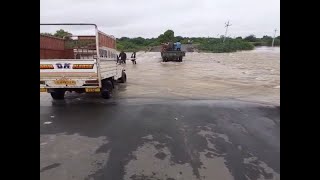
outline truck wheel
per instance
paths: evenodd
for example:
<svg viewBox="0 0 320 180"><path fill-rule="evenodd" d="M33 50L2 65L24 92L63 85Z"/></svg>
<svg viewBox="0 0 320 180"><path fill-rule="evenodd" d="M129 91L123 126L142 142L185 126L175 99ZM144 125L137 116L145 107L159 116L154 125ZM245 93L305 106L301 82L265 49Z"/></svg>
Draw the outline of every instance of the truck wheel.
<svg viewBox="0 0 320 180"><path fill-rule="evenodd" d="M109 80L103 80L102 83L101 94L102 98L107 99L111 98L111 94L113 89L113 85L111 81Z"/></svg>
<svg viewBox="0 0 320 180"><path fill-rule="evenodd" d="M181 55L178 59L179 62L182 62L183 57Z"/></svg>
<svg viewBox="0 0 320 180"><path fill-rule="evenodd" d="M120 79L120 83L125 83L127 81L127 77L125 72L123 71L122 70L122 75Z"/></svg>
<svg viewBox="0 0 320 180"><path fill-rule="evenodd" d="M63 90L56 90L50 93L52 98L55 100L60 100L64 99L65 91Z"/></svg>

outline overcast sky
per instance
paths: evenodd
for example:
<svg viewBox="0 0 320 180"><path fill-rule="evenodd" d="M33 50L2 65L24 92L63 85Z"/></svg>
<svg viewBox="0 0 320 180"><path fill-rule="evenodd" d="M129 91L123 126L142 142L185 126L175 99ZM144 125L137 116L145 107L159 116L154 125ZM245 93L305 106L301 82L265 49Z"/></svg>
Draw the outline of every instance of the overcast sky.
<svg viewBox="0 0 320 180"><path fill-rule="evenodd" d="M146 37L144 38L156 37L168 29L172 29L176 36L197 37L216 37L224 34L225 30L224 26L226 21L230 20L229 36L245 36L253 34L259 37L266 35L272 36L276 27L278 36L280 33L280 0L40 0L41 4L40 9L40 23L95 23L101 31L119 37ZM78 34L83 34L87 31L82 28L80 31L71 33ZM52 29L45 31L54 31Z"/></svg>

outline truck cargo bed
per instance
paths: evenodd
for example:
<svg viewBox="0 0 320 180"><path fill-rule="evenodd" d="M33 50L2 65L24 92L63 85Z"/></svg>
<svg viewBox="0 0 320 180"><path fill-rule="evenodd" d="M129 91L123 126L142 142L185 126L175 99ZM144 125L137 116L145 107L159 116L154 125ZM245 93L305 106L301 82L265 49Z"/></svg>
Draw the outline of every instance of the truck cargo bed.
<svg viewBox="0 0 320 180"><path fill-rule="evenodd" d="M162 53L161 51L161 56L164 62L169 61L176 61L181 62L183 58L185 55L185 51L163 51Z"/></svg>

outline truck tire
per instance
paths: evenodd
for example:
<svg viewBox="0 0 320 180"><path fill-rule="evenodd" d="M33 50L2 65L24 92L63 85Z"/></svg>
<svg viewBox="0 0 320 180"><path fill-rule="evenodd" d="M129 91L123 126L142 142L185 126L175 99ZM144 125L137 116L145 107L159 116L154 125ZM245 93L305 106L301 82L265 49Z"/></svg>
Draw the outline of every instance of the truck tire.
<svg viewBox="0 0 320 180"><path fill-rule="evenodd" d="M178 59L179 62L182 62L183 57L181 55Z"/></svg>
<svg viewBox="0 0 320 180"><path fill-rule="evenodd" d="M122 75L120 79L120 83L125 83L127 81L127 77L125 72L123 71L122 70Z"/></svg>
<svg viewBox="0 0 320 180"><path fill-rule="evenodd" d="M168 60L167 56L166 58L165 56L163 59L163 62L167 62Z"/></svg>
<svg viewBox="0 0 320 180"><path fill-rule="evenodd" d="M63 90L54 90L54 91L50 93L52 98L55 100L63 100L64 99L65 91Z"/></svg>
<svg viewBox="0 0 320 180"><path fill-rule="evenodd" d="M112 92L113 88L113 85L111 81L106 79L107 80L103 80L102 83L101 94L102 98L106 99L110 99L111 97Z"/></svg>

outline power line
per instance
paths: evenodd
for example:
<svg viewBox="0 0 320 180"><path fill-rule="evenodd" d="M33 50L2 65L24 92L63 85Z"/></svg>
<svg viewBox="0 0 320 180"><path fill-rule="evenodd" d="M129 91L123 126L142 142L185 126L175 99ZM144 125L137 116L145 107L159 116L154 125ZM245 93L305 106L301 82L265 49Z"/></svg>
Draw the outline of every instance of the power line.
<svg viewBox="0 0 320 180"><path fill-rule="evenodd" d="M274 42L276 34L277 29L274 30L274 35L272 43L272 47L274 47Z"/></svg>
<svg viewBox="0 0 320 180"><path fill-rule="evenodd" d="M224 43L227 35L228 27L232 25L229 23L229 21L226 23L225 24L226 29L224 39L223 41Z"/></svg>

